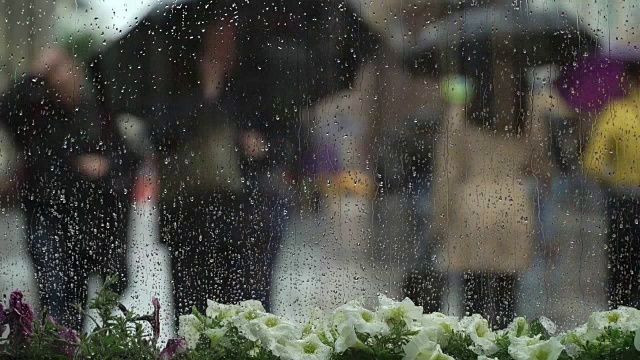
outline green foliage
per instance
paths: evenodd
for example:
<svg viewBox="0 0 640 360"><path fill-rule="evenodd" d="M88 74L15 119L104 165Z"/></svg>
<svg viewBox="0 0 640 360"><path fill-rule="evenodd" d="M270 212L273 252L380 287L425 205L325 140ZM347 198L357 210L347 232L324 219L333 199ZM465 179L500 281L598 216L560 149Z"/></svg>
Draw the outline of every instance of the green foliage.
<svg viewBox="0 0 640 360"><path fill-rule="evenodd" d="M404 357L403 348L409 341L411 336L417 335L417 331L413 331L409 330L405 322L401 320L397 321L392 318L387 321L389 328L389 333L385 335L380 335L370 336L366 334L362 334L358 333L358 338L361 343L365 345L364 348L351 348L340 354L333 354L331 360L345 360L349 359L362 360L400 360Z"/></svg>
<svg viewBox="0 0 640 360"><path fill-rule="evenodd" d="M510 360L513 358L509 355L508 350L510 343L509 335L506 333L501 336L499 336L496 340L496 344L498 345L499 349L497 353L496 354L492 354L491 356L500 360Z"/></svg>
<svg viewBox="0 0 640 360"><path fill-rule="evenodd" d="M552 334L549 333L538 319L532 321L529 325L529 336L533 337L537 335L540 335L542 340L547 340L551 338Z"/></svg>
<svg viewBox="0 0 640 360"><path fill-rule="evenodd" d="M618 328L611 327L607 327L601 335L593 341L586 341L582 347L583 352L575 359L580 360L625 360L640 359L640 352L637 351L634 345L634 339L635 333L630 331L624 331ZM567 357L561 359L569 359L568 355Z"/></svg>
<svg viewBox="0 0 640 360"><path fill-rule="evenodd" d="M442 348L442 352L456 359L477 359L477 356L471 349L473 342L469 335L463 332L451 331L450 334L450 338L446 346Z"/></svg>
<svg viewBox="0 0 640 360"><path fill-rule="evenodd" d="M118 280L114 277L109 277L96 297L90 304L89 308L97 311L99 319L92 318L89 314L85 314L93 321L96 326L94 330L81 336L81 344L75 358L134 359L157 359L157 349L146 334L140 321L140 317L133 313L128 311L118 303L119 296L110 290L110 286ZM113 310L119 307L123 315L116 315Z"/></svg>
<svg viewBox="0 0 640 360"><path fill-rule="evenodd" d="M59 338L58 333L59 326L48 319L45 312L42 319L33 323L34 331L27 341L21 341L17 342L11 339L0 340L0 359L68 359L67 356L60 354L59 350L60 346L64 345L64 341Z"/></svg>
<svg viewBox="0 0 640 360"><path fill-rule="evenodd" d="M126 310L122 305L118 304L118 295L111 291L110 287L118 278L110 277L105 282L104 286L98 293L96 298L89 304L89 308L97 311L98 318L96 319L85 313L96 325L95 329L78 337L73 331L73 339L67 339L60 334L61 330L70 335L71 331L59 325L44 312L41 319L33 322L33 333L23 338L12 338L0 340L0 359L132 359L156 359L159 351L149 338L141 323L146 317L141 317ZM114 314L114 309L119 307L123 314Z"/></svg>
<svg viewBox="0 0 640 360"><path fill-rule="evenodd" d="M54 322L46 313L33 322L33 332L0 340L0 360L45 359L157 359L159 352L152 335L145 331L143 322L155 319L152 315L140 316L129 311L118 302L118 295L110 290L110 286L117 280L109 277L94 300L88 306L98 314L96 319L85 313L96 326L92 331L79 336ZM194 308L192 313L204 329L194 349L175 355L173 359L184 360L278 360L259 340L250 340L221 312L216 318L209 318ZM383 334L371 335L357 332L357 345L339 354L331 353L330 360L403 360L403 347L418 333L414 324L410 326L399 316L391 316L383 320L390 329ZM588 341L579 333L570 333L562 337L565 345L569 344L579 349L577 357L571 358L564 349L558 360L640 360L640 353L634 346L635 331L623 330L618 326L609 326L594 341ZM529 323L522 320L507 331L496 332L495 342L498 350L488 358L500 360L514 360L508 352L513 338L527 336L547 340L552 338L541 322L536 320ZM457 360L475 360L479 357L473 351L474 343L469 333L447 327L445 340L439 342L443 353ZM310 322L303 330L304 335L317 334L326 345L333 346L330 333L336 330L314 325ZM243 316L252 320L253 310L248 310Z"/></svg>

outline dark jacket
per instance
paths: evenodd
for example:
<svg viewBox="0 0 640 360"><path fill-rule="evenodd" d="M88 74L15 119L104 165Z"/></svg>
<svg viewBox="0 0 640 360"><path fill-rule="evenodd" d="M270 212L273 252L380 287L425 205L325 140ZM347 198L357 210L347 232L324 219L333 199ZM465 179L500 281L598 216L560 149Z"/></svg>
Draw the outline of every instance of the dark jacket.
<svg viewBox="0 0 640 360"><path fill-rule="evenodd" d="M178 99L170 104L156 106L150 123L151 138L157 149L159 156L159 178L163 199L172 199L174 195L224 192L238 194L245 190L246 177L250 175L242 171L248 169L242 164L247 160L238 149L238 127L230 119L221 102L206 102L202 96L194 94Z"/></svg>
<svg viewBox="0 0 640 360"><path fill-rule="evenodd" d="M125 192L130 189L137 160L124 146L114 122L102 112L91 93L90 87L85 88L89 91L74 111L65 104L56 90L47 85L46 79L35 76L27 76L15 84L0 100L0 121L11 131L15 143L21 151L20 194L23 202L34 203L64 203L70 201L73 195L85 196L96 190L106 191ZM109 174L103 178L93 179L83 176L78 170L75 162L78 156L87 153L96 153L108 157L111 161Z"/></svg>

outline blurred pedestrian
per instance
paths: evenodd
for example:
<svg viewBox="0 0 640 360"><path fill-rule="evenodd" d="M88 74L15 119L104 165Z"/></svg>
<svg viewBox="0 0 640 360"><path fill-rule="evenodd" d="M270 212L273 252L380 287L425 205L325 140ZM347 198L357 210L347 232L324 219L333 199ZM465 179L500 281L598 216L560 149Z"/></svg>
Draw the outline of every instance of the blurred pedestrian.
<svg viewBox="0 0 640 360"><path fill-rule="evenodd" d="M264 136L259 130L247 127L233 117L234 107L240 105L233 102L228 92L237 58L237 27L222 21L216 21L206 27L198 55L198 65L194 70L199 80L188 93L184 93L170 104L159 104L154 118L149 120L151 135L159 153L160 219L161 238L168 245L172 263L173 291L177 316L189 313L194 305L202 312L206 307L206 298L227 304L249 299L261 300L268 309L269 303L272 265L276 238L270 230L268 213L275 210L267 207L251 176L244 172L247 164L265 158L267 151Z"/></svg>
<svg viewBox="0 0 640 360"><path fill-rule="evenodd" d="M637 275L640 270L640 54L638 42L632 42L626 45L613 46L609 57L626 62L626 80L630 88L624 97L613 101L603 108L597 119L584 153L583 164L584 171L600 182L606 193L606 202L609 224L607 248L609 261L608 272L608 299L610 308L625 306L640 307L640 280Z"/></svg>
<svg viewBox="0 0 640 360"><path fill-rule="evenodd" d="M482 91L471 93L471 86L483 89L477 79L453 78L443 82L446 91L458 92L460 88L472 104L457 102L451 104L441 127L441 136L437 144L434 180L434 225L437 235L443 242L438 262L442 271L463 275L464 293L464 309L466 314L478 313L486 317L492 326L502 329L514 318L517 304L516 294L518 274L526 270L530 264L532 240L536 224L535 201L530 189L532 180L537 178L539 190L545 181L544 155L545 131L544 124L537 117L519 125L514 121L512 106L516 106L515 98L509 99L507 94L497 93L501 101L487 106L485 113L465 111L465 107L472 107L482 100ZM508 75L503 75L497 82L512 81Z"/></svg>
<svg viewBox="0 0 640 360"><path fill-rule="evenodd" d="M549 123L552 129L552 147L554 159L558 165L562 178L567 178L580 167L578 154L582 152L584 144L584 140L588 135L588 130L593 124L595 118L610 102L623 97L628 87L624 63L621 59L611 58L599 53L593 53L579 59L575 62L561 68L560 75L554 81L554 88L562 101L555 107L559 109L549 114Z"/></svg>
<svg viewBox="0 0 640 360"><path fill-rule="evenodd" d="M121 294L126 286L126 233L129 210L129 189L135 160L129 157L119 136L108 116L102 112L88 77L84 59L90 49L90 37L79 37L72 39L63 39L62 46L45 49L35 62L31 73L19 79L0 101L0 119L11 131L22 154L20 160L20 193L21 205L26 214L28 246L35 266L42 306L62 324L77 329L81 329L83 318L76 305L84 307L87 299L88 277L93 272L103 275L117 275L119 279L112 289Z"/></svg>

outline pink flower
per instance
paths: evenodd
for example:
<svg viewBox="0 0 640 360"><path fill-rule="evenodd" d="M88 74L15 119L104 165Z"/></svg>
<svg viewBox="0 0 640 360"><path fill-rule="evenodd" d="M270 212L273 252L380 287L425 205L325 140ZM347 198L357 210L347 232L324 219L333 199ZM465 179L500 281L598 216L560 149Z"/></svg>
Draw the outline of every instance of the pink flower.
<svg viewBox="0 0 640 360"><path fill-rule="evenodd" d="M186 352L187 348L187 343L185 339L181 338L173 338L168 340L166 345L164 349L160 353L158 359L163 360L167 360L172 358L174 356Z"/></svg>
<svg viewBox="0 0 640 360"><path fill-rule="evenodd" d="M22 301L23 296L20 291L17 290L10 293L9 308L6 315L10 328L10 336L16 337L21 336L25 337L31 335L33 332L33 318L34 316L33 311L29 304Z"/></svg>
<svg viewBox="0 0 640 360"><path fill-rule="evenodd" d="M58 335L61 341L61 345L59 350L61 354L71 358L74 356L78 348L80 340L76 331L72 329L63 326L58 329Z"/></svg>

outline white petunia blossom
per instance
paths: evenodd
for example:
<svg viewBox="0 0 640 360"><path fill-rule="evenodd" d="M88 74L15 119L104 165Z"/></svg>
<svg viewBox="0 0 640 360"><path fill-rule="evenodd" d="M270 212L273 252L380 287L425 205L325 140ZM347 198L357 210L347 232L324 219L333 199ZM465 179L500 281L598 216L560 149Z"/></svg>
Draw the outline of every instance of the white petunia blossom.
<svg viewBox="0 0 640 360"><path fill-rule="evenodd" d="M496 343L496 334L491 330L487 321L478 314L473 314L475 315L464 317L459 324L463 331L469 335L474 344L471 348L476 354L489 356L497 352L500 349Z"/></svg>
<svg viewBox="0 0 640 360"><path fill-rule="evenodd" d="M377 318L375 313L362 307L351 304L347 304L338 308L335 319L341 319L345 322L352 324L357 332L371 335L386 334L389 330L388 326Z"/></svg>
<svg viewBox="0 0 640 360"><path fill-rule="evenodd" d="M328 325L326 320L317 319L309 326L310 331L306 332L303 331L303 336L307 336L311 334L317 335L320 340L326 345L333 345L335 343L334 332L332 332L329 325Z"/></svg>
<svg viewBox="0 0 640 360"><path fill-rule="evenodd" d="M624 331L636 331L640 326L640 311L633 308L625 307L619 307L618 309L607 311L592 313L587 322L586 329L585 339L592 341L602 334L605 328L610 327L618 328Z"/></svg>
<svg viewBox="0 0 640 360"><path fill-rule="evenodd" d="M563 351L564 347L557 338L554 337L548 340L543 341L537 336L534 338L527 337L513 338L508 350L510 355L516 360L557 360Z"/></svg>
<svg viewBox="0 0 640 360"><path fill-rule="evenodd" d="M300 340L291 340L285 341L284 345L280 351L279 357L284 360L326 360L330 359L332 353L331 348L323 343L316 334L312 334Z"/></svg>
<svg viewBox="0 0 640 360"><path fill-rule="evenodd" d="M573 330L559 335L558 337L565 346L565 350L568 355L572 358L578 357L583 350L582 347L586 341L585 336L587 329L586 324Z"/></svg>
<svg viewBox="0 0 640 360"><path fill-rule="evenodd" d="M429 314L423 314L419 320L420 326L415 330L427 332L426 333L432 341L436 342L444 346L447 344L450 337L450 333L454 331L461 331L457 317L449 316L437 312Z"/></svg>
<svg viewBox="0 0 640 360"><path fill-rule="evenodd" d="M178 335L186 340L188 349L192 349L195 348L199 340L201 334L204 330L204 326L202 323L195 315L190 314L188 315L183 315L179 317L179 328Z"/></svg>
<svg viewBox="0 0 640 360"><path fill-rule="evenodd" d="M408 298L406 298L400 302L395 301L383 295L379 295L378 300L379 304L376 313L383 321L387 321L391 320L398 321L402 320L408 326L412 326L414 322L419 321L423 314L423 309L421 306L417 306Z"/></svg>
<svg viewBox="0 0 640 360"><path fill-rule="evenodd" d="M507 326L506 330L510 337L516 337L528 336L530 329L530 327L525 318L521 317L517 317Z"/></svg>
<svg viewBox="0 0 640 360"><path fill-rule="evenodd" d="M207 300L207 308L204 314L209 318L214 319L220 317L221 320L226 320L237 314L239 310L239 307L232 305L227 305L216 302L212 300Z"/></svg>
<svg viewBox="0 0 640 360"><path fill-rule="evenodd" d="M250 323L251 321L267 315L266 313L258 311L257 310L248 308L249 309L242 309L234 316L229 320L230 324L236 327L240 333L247 339L251 341L257 341L258 339L257 335L253 332Z"/></svg>
<svg viewBox="0 0 640 360"><path fill-rule="evenodd" d="M351 347L358 346L363 346L357 337L357 333L367 334L372 336L388 334L389 330L388 325L379 320L375 313L362 307L358 301L352 301L336 309L333 314L330 321L331 325L335 332L335 346L336 352L340 353Z"/></svg>
<svg viewBox="0 0 640 360"><path fill-rule="evenodd" d="M408 343L403 348L404 354L403 360L456 360L450 356L443 353L440 345L430 339L428 334L421 332L410 339Z"/></svg>
<svg viewBox="0 0 640 360"><path fill-rule="evenodd" d="M226 331L225 329L219 329L221 328L217 329L208 329L204 330L203 334L207 336L210 342L210 347L213 348L223 341L225 339Z"/></svg>
<svg viewBox="0 0 640 360"><path fill-rule="evenodd" d="M251 310L259 312L266 313L266 311L264 307L260 301L256 300L246 300L238 303L237 307L244 311L249 311Z"/></svg>
<svg viewBox="0 0 640 360"><path fill-rule="evenodd" d="M343 322L337 326L337 336L335 342L334 348L337 353L341 353L350 348L362 348L366 346L357 338L355 328L351 322Z"/></svg>
<svg viewBox="0 0 640 360"><path fill-rule="evenodd" d="M259 339L264 347L276 353L278 344L284 344L286 341L291 340L299 339L303 333L300 325L287 321L274 315L265 315L249 321L248 328L251 333L253 338Z"/></svg>

